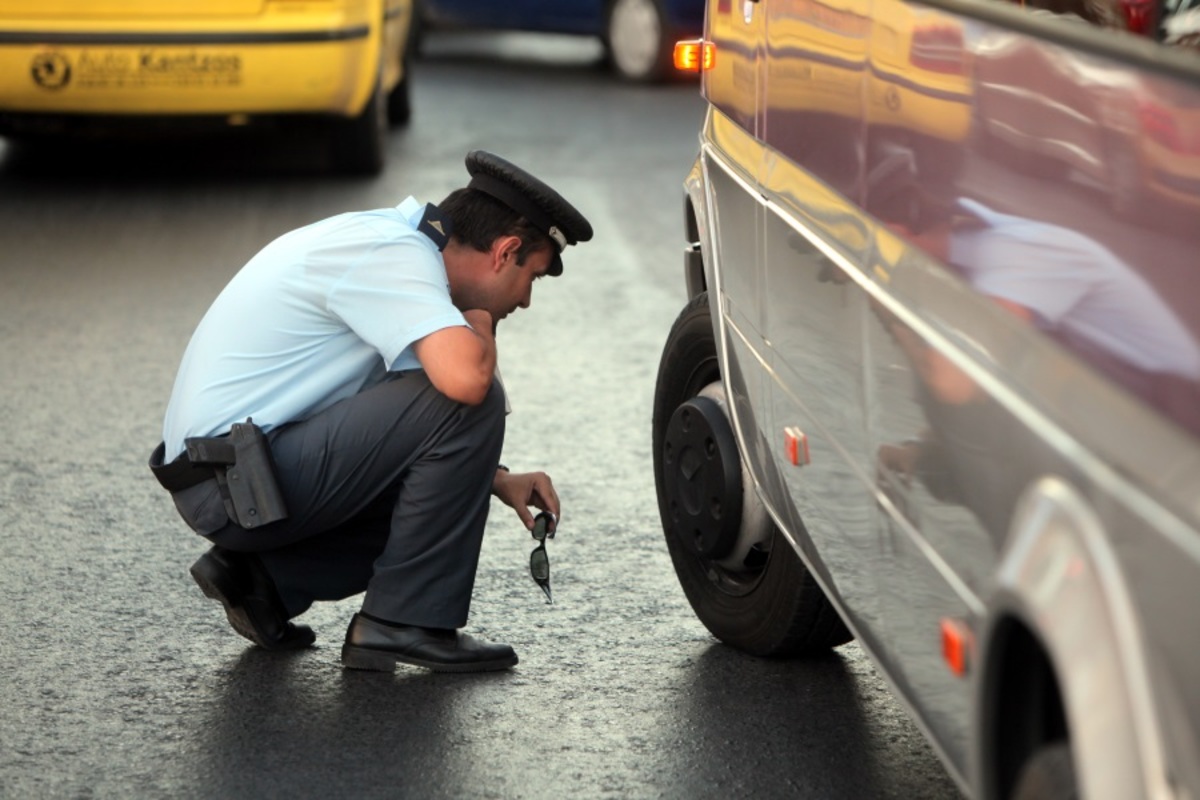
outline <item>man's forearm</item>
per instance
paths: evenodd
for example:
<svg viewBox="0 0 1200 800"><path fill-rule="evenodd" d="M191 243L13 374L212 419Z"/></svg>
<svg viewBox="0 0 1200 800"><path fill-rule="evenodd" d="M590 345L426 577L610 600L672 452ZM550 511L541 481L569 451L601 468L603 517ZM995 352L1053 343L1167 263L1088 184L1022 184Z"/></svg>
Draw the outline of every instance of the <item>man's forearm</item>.
<svg viewBox="0 0 1200 800"><path fill-rule="evenodd" d="M487 311L473 310L463 313L469 325L446 328L435 332L417 342L414 347L415 354L435 387L450 399L470 405L476 405L482 402L490 389L494 376L497 358L495 340L491 332L491 316Z"/></svg>

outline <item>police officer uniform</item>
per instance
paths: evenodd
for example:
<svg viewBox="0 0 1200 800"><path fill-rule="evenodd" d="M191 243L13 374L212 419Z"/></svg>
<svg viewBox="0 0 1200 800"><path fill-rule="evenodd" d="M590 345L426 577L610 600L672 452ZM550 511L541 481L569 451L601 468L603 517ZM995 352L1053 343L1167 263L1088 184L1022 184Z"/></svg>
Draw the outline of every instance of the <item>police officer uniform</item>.
<svg viewBox="0 0 1200 800"><path fill-rule="evenodd" d="M233 626L263 647L302 647L314 640L310 629L288 622L316 601L341 599L365 591L363 616L428 629L456 629L465 624L494 479L503 442L506 400L497 381L479 406L457 404L434 388L413 353L413 344L434 331L467 323L452 301L441 252L453 232L435 205L423 206L410 196L394 208L342 214L281 236L252 258L219 295L197 328L183 357L164 421L163 439L150 464L188 526L217 545L191 571L205 593L223 602ZM557 245L547 274L562 274L561 249L592 237L591 225L577 210L540 180L497 156L477 150L467 156L469 187L501 201L548 235ZM260 431L269 466L257 470L252 439Z"/></svg>

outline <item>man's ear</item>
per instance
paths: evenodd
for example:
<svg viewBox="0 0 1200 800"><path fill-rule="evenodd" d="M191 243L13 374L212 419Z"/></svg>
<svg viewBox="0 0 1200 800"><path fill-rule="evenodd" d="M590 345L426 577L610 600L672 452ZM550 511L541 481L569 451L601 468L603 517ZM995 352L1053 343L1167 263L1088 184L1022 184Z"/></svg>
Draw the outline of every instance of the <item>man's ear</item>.
<svg viewBox="0 0 1200 800"><path fill-rule="evenodd" d="M498 237L493 243L491 251L493 269L498 270L510 262L515 264L522 241L519 237L512 235Z"/></svg>

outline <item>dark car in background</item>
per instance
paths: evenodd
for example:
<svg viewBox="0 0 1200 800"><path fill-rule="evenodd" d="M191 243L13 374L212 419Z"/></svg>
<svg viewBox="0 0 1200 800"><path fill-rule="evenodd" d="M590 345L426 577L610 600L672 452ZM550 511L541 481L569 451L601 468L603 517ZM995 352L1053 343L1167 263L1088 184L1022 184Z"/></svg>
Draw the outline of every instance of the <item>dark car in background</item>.
<svg viewBox="0 0 1200 800"><path fill-rule="evenodd" d="M703 0L505 0L417 0L419 24L425 28L484 29L570 34L600 38L605 46L607 60L616 74L629 81L648 82L660 80L670 75L675 40L698 35L703 23Z"/></svg>
<svg viewBox="0 0 1200 800"><path fill-rule="evenodd" d="M780 657L819 654L856 639L915 719L965 793L986 800L1200 798L1200 383L1200 211L1200 55L1188 4L1085 3L1089 16L1057 2L1016 4L1001 0L709 0L701 88L708 105L694 166L685 180L687 304L666 337L651 416L654 472L663 529L677 577L697 616L719 640L755 655Z"/></svg>

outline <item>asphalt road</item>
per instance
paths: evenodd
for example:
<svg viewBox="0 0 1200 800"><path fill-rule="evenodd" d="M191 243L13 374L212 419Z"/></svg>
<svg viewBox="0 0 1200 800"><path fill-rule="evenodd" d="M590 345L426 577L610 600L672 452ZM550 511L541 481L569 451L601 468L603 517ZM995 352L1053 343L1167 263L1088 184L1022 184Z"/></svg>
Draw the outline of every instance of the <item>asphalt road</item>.
<svg viewBox="0 0 1200 800"><path fill-rule="evenodd" d="M326 174L318 141L301 134L118 145L0 146L0 536L0 797L810 798L952 798L960 795L930 749L856 645L809 663L757 660L719 645L695 619L674 577L659 528L651 470L650 405L659 353L671 321L683 304L681 181L694 155L702 105L692 85L641 88L619 85L596 68L589 43L533 37L435 37L414 75L414 121L392 136L390 167L378 180L351 180ZM404 668L393 676L342 671L338 648L357 599L317 607L303 618L319 634L316 648L284 657L249 648L186 575L205 543L186 529L146 468L181 352L209 301L248 257L277 234L336 212L394 204L409 194L434 202L465 181L462 156L474 147L492 150L536 171L586 212L596 229L596 240L569 253L563 279L539 282L531 309L507 321L500 331L501 365L514 405L503 460L515 469L546 469L565 503L559 537L549 544L556 603L548 606L526 572L531 541L510 511L496 504L485 541L469 629L517 648L521 665L499 675L445 676Z"/></svg>

